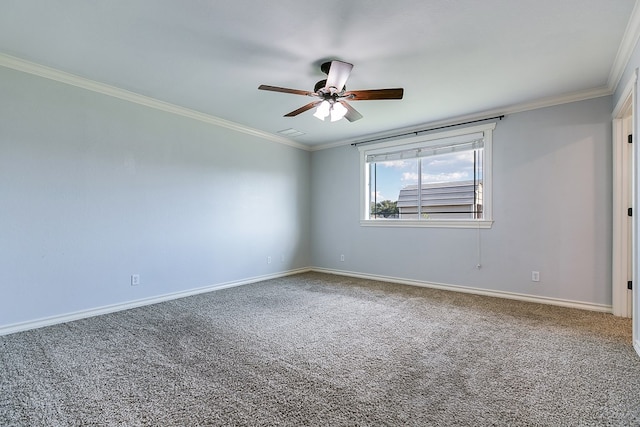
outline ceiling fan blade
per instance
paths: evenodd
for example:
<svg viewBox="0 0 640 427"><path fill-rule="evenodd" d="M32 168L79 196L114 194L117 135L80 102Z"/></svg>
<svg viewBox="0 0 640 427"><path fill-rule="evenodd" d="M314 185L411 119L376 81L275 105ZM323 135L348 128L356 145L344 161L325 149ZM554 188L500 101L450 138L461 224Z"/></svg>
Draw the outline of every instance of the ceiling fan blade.
<svg viewBox="0 0 640 427"><path fill-rule="evenodd" d="M265 85L261 85L257 88L260 90L264 90L277 92L293 94L309 96L316 96L316 94L312 92L301 90L285 88L273 86Z"/></svg>
<svg viewBox="0 0 640 427"><path fill-rule="evenodd" d="M298 115L299 114L309 110L318 105L323 101L321 100L317 100L319 101L314 101L299 108L289 113L284 115L284 117L293 117Z"/></svg>
<svg viewBox="0 0 640 427"><path fill-rule="evenodd" d="M344 117L345 118L350 122L353 122L362 118L364 117L361 114L345 101L337 101L341 103L347 110L347 112Z"/></svg>
<svg viewBox="0 0 640 427"><path fill-rule="evenodd" d="M344 94L344 97L354 101L363 100L373 100L396 99L403 99L403 88L393 88L391 89L383 89L361 90L349 91Z"/></svg>
<svg viewBox="0 0 640 427"><path fill-rule="evenodd" d="M354 65L349 63L333 60L330 65L329 71L325 88L335 87L338 92L342 91Z"/></svg>

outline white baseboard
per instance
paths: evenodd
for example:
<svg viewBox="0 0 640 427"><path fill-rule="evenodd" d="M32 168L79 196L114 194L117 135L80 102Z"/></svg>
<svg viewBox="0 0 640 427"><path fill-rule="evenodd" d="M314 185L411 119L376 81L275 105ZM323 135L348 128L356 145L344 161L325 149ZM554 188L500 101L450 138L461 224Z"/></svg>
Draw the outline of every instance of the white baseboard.
<svg viewBox="0 0 640 427"><path fill-rule="evenodd" d="M338 270L328 269L317 267L310 267L311 271L358 278L423 287L488 296L537 303L608 313L612 313L612 305L598 304L539 296L517 293L462 286L400 278Z"/></svg>
<svg viewBox="0 0 640 427"><path fill-rule="evenodd" d="M408 285L460 292L530 302L594 311L612 313L612 306L608 305L536 296L510 292L498 291L462 286L377 275L315 267L307 267L268 275L258 276L236 281L221 283L204 287L116 304L28 321L0 327L0 336L82 319L153 304L222 289L234 287L311 271ZM640 342L636 341L633 345L640 356Z"/></svg>
<svg viewBox="0 0 640 427"><path fill-rule="evenodd" d="M253 277L241 280L222 283L194 289L167 294L116 304L110 305L69 313L4 326L0 326L0 336L77 320L134 308L158 303L217 290L250 284L266 280L278 278L310 271L310 268L302 268L273 274Z"/></svg>
<svg viewBox="0 0 640 427"><path fill-rule="evenodd" d="M635 340L634 343L634 348L638 355L640 356L640 342L639 340Z"/></svg>

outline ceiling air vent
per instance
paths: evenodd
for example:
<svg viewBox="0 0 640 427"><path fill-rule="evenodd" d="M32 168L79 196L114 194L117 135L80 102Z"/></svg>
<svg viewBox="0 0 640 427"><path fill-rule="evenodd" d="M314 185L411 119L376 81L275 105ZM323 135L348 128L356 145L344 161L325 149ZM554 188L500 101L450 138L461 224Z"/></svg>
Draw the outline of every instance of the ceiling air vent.
<svg viewBox="0 0 640 427"><path fill-rule="evenodd" d="M286 129L278 131L279 134L289 137L297 137L305 134L305 133L295 129L291 128L287 129Z"/></svg>

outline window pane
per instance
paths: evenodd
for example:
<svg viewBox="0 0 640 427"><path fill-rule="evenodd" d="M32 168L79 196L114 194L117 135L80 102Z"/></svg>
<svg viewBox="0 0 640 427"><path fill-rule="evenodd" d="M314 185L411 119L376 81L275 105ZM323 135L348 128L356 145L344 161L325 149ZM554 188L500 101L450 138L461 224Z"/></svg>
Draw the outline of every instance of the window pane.
<svg viewBox="0 0 640 427"><path fill-rule="evenodd" d="M407 159L403 160L386 161L369 163L370 189L370 219L390 219L399 218L399 198L402 189L413 186L415 192L417 192L418 176L418 159Z"/></svg>
<svg viewBox="0 0 640 427"><path fill-rule="evenodd" d="M402 138L359 146L361 171L365 184L361 189L362 211L361 226L405 227L492 228L491 180L492 131L497 124L489 123L482 125Z"/></svg>
<svg viewBox="0 0 640 427"><path fill-rule="evenodd" d="M482 149L477 149L422 158L421 219L482 219Z"/></svg>
<svg viewBox="0 0 640 427"><path fill-rule="evenodd" d="M477 149L436 155L422 158L375 162L369 163L370 173L370 219L401 219L412 220L445 219L482 219L482 149Z"/></svg>

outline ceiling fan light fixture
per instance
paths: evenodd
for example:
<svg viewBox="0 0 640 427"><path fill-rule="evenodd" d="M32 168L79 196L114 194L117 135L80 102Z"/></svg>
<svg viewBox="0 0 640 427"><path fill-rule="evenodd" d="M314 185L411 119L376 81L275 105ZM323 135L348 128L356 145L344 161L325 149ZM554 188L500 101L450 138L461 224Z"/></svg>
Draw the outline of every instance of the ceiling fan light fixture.
<svg viewBox="0 0 640 427"><path fill-rule="evenodd" d="M262 90L315 97L317 99L299 108L284 115L284 117L293 117L317 107L314 116L323 121L330 116L331 123L346 118L350 123L363 118L361 114L350 105L347 101L402 99L404 88L354 90L346 91L346 84L354 64L336 60L321 64L321 71L327 74L327 78L316 83L313 92L268 85L260 85L257 89Z"/></svg>
<svg viewBox="0 0 640 427"><path fill-rule="evenodd" d="M331 105L328 101L324 100L317 108L315 114L314 112L314 116L321 120L324 120L330 113Z"/></svg>
<svg viewBox="0 0 640 427"><path fill-rule="evenodd" d="M341 119L345 116L348 111L346 107L341 103L337 102L332 105L332 106L330 110L331 120L332 123Z"/></svg>

